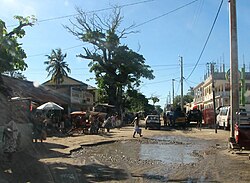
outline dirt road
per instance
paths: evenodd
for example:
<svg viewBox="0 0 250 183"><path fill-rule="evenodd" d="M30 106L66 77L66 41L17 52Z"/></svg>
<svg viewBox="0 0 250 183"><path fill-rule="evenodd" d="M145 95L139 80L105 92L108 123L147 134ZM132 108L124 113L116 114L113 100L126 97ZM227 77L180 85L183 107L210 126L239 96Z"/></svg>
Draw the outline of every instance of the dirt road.
<svg viewBox="0 0 250 183"><path fill-rule="evenodd" d="M121 129L115 129L109 134L105 133L101 135L87 135L72 137L49 137L45 143L32 144L28 150L16 154L13 158L12 162L6 162L2 156L1 161L1 165L0 182L59 182L57 183L80 182L250 182L249 169L250 171L250 162L247 155L237 155L227 151L227 140L229 135L228 131L219 130L216 135L212 129L203 129L200 131L196 129L180 130L143 130L143 137L132 138L133 127L125 127Z"/></svg>

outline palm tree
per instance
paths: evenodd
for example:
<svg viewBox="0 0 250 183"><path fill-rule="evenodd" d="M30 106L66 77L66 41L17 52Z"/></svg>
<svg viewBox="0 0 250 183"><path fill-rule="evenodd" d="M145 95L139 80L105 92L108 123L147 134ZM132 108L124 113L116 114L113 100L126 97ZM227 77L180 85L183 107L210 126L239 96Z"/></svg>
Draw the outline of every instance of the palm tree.
<svg viewBox="0 0 250 183"><path fill-rule="evenodd" d="M62 83L63 82L63 78L64 76L68 76L68 72L69 74L71 70L70 69L68 66L68 65L64 60L67 55L68 54L63 54L61 49L60 48L55 50L53 48L52 51L50 55L46 55L48 59L48 60L43 63L49 66L46 67L46 71L48 72L48 76L47 77L51 76L51 81L53 81L56 85L56 86Z"/></svg>

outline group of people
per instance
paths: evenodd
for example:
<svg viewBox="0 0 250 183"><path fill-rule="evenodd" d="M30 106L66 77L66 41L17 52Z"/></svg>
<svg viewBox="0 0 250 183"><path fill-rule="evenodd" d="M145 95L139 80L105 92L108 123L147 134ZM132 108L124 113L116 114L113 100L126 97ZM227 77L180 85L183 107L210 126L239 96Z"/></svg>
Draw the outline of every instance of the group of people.
<svg viewBox="0 0 250 183"><path fill-rule="evenodd" d="M105 129L103 130L107 129L107 132L110 132L110 129L120 126L116 124L119 120L118 115L112 114L114 115L108 115L108 114L105 116L99 116L98 114L96 115L90 115L90 119L89 117L90 123L90 133L93 134L97 134L100 128Z"/></svg>
<svg viewBox="0 0 250 183"><path fill-rule="evenodd" d="M33 142L38 142L38 141L42 142L46 140L47 134L47 130L51 128L56 128L57 131L61 132L66 133L75 129L79 129L83 131L81 132L83 133L87 132L83 130L88 130L90 134L98 134L99 130L100 129L107 130L107 132L110 132L110 129L121 126L118 124L119 120L117 116L118 115L109 115L103 116L96 114L85 115L79 116L73 116L75 117L64 115L62 118L62 122L58 123L53 123L53 119L49 116L45 114L37 112L34 116L32 121L33 123ZM136 115L133 121L134 123L134 130L133 136L134 138L137 133L141 138L142 134L142 130L139 125L140 118L138 113Z"/></svg>
<svg viewBox="0 0 250 183"><path fill-rule="evenodd" d="M119 120L117 116L118 115L106 115L103 113L98 113L94 114L83 114L75 115L71 116L71 126L69 129L70 132L75 131L79 131L84 133L88 132L91 134L98 134L99 130L100 129L107 130L107 132L110 132L110 129L117 127L117 121Z"/></svg>

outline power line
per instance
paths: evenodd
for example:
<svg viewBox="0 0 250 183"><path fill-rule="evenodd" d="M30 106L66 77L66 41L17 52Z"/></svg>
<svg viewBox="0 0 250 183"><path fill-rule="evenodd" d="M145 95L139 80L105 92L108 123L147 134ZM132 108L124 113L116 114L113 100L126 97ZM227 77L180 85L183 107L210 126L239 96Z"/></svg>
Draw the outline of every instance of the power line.
<svg viewBox="0 0 250 183"><path fill-rule="evenodd" d="M68 50L73 49L79 47L81 47L87 44L87 43L83 44L82 44L70 47L62 49L63 50ZM39 53L41 54L36 54L28 56L29 57L43 56L49 54L47 53Z"/></svg>
<svg viewBox="0 0 250 183"><path fill-rule="evenodd" d="M159 81L148 83L142 84L140 88L141 88L148 85L155 84L162 83L170 81L172 81L172 79L170 79L166 80ZM175 78L173 79L177 79L179 78Z"/></svg>
<svg viewBox="0 0 250 183"><path fill-rule="evenodd" d="M190 2L175 9L161 15L153 18L137 25L132 27L134 28L138 27L153 21L170 14L177 11L194 3L200 0L195 0L191 2ZM59 19L65 18L73 16L76 16L80 14L72 14L74 15L69 15L57 17L46 19L44 19L37 22L42 22L54 20ZM143 3L146 3L151 2L156 0L145 0L140 2L127 4L119 6L119 7L123 8L124 7L135 5ZM98 10L95 10L87 12L87 13L91 13L107 10L113 9L113 7L109 7L111 8L106 8ZM33 57L37 56L46 55L43 53L41 54L37 54L29 56L29 57ZM71 48L79 47L82 45L78 45ZM65 50L67 49L62 49Z"/></svg>
<svg viewBox="0 0 250 183"><path fill-rule="evenodd" d="M62 19L70 17L78 16L79 14L80 13L77 13L73 14L67 15L56 17L50 18L38 20L37 22L39 23L44 22L55 20ZM118 6L120 8L122 8L135 5L146 3L151 2L156 0L145 0L143 1L138 2L134 3L131 3ZM104 8L96 10L88 11L85 13L94 13L104 11L113 9L113 7L107 7L109 8ZM11 27L16 26L16 24L14 25L7 26L7 27Z"/></svg>
<svg viewBox="0 0 250 183"><path fill-rule="evenodd" d="M215 18L209 33L204 45L202 50L196 63L194 67L189 75L186 79L189 79L191 75L192 75L198 64L199 63L205 49L207 44L212 32L218 17L220 11L223 3L223 0L221 0L221 2Z"/></svg>
<svg viewBox="0 0 250 183"><path fill-rule="evenodd" d="M158 19L170 14L175 12L192 4L200 0L195 0L191 2L190 2L175 9L161 15L146 21L135 26L132 28L135 28L143 25Z"/></svg>

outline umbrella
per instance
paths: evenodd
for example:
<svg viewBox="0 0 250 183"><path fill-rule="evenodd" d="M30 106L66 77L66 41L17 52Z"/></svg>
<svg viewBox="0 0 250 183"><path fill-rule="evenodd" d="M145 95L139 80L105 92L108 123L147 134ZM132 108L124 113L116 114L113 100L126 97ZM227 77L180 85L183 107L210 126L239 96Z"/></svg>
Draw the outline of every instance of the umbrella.
<svg viewBox="0 0 250 183"><path fill-rule="evenodd" d="M53 102L47 102L47 103L40 105L42 106L37 107L37 109L42 110L63 110L64 108Z"/></svg>

